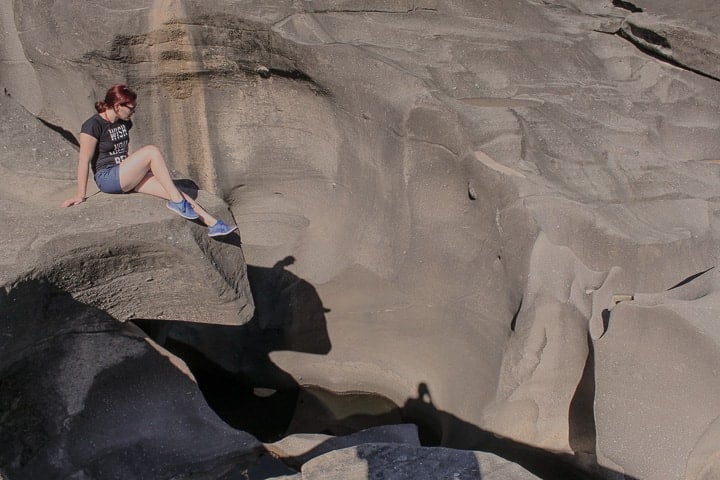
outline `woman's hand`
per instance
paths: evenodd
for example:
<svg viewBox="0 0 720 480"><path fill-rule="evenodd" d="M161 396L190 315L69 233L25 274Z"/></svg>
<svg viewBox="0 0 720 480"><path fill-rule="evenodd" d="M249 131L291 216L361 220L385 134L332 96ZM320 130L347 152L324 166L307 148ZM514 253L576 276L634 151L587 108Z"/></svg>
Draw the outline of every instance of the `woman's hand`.
<svg viewBox="0 0 720 480"><path fill-rule="evenodd" d="M66 200L60 205L64 208L82 203L86 200L88 175L89 171L91 158L97 144L97 139L86 133L80 133L80 149L78 157L77 182L76 196Z"/></svg>
<svg viewBox="0 0 720 480"><path fill-rule="evenodd" d="M61 205L64 208L82 203L86 200L86 198L82 196L78 196L70 198L64 201Z"/></svg>

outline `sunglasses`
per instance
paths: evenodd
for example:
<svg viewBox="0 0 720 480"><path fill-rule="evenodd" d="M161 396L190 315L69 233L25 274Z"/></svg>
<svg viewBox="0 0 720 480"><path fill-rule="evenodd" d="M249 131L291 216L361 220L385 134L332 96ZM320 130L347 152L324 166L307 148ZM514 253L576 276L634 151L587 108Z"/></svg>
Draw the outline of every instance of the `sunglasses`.
<svg viewBox="0 0 720 480"><path fill-rule="evenodd" d="M121 103L120 106L123 106L127 108L131 111L136 111L134 110L138 107L137 106L136 104L126 103Z"/></svg>

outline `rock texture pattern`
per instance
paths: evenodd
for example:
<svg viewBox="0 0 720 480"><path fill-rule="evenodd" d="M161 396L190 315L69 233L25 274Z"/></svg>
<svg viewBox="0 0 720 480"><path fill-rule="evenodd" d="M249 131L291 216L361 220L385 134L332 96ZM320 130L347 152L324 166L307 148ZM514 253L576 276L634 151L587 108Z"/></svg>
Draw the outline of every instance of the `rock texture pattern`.
<svg viewBox="0 0 720 480"><path fill-rule="evenodd" d="M17 0L0 5L0 84L3 88L0 163L3 176L0 275L6 293L0 306L3 336L0 430L6 450L0 470L22 475L60 455L62 472L97 477L99 457L77 457L65 428L103 429L86 420L96 402L116 401L115 394L66 398L113 385L102 371L123 377L160 359L105 316L104 336L70 336L37 330L15 337L23 313L11 303L20 293L44 306L56 293L28 292L27 285L41 284L91 311L120 320L161 319L196 323L166 329L161 339L187 345L226 371L270 390L306 383L341 392L370 391L389 397L444 450L407 445L358 444L308 460L293 478L420 478L405 466L423 460L465 478L492 478L510 467L509 478L554 477L548 458L591 478L710 479L720 471L717 293L720 93L718 3L710 1L512 0L325 1L133 0L122 4ZM208 242L197 225L173 219L151 198L97 196L65 212L56 206L74 190L74 134L108 84L128 81L140 94L134 142L159 144L179 173L198 182L202 202L239 227L242 242ZM189 383L191 405L163 413L201 429L211 440L187 462L213 472L238 455L240 466L257 463L256 441L220 426L212 414L190 421L185 410L204 407ZM113 351L80 387L27 354L49 344L57 361L74 362L72 352ZM190 468L173 456L187 447L160 439L176 439L185 430L155 430L153 457L174 471ZM46 375L54 379L53 404L18 415L24 390ZM142 385L128 384L126 393L157 409L167 399ZM275 332L272 343L256 345L247 333ZM178 373L163 366L157 376L178 388ZM57 326L67 317L51 308L41 314ZM493 452L521 465L499 466L497 458L469 451ZM136 458L123 446L110 454ZM12 421L40 422L23 430ZM117 346L91 347L98 338ZM223 323L224 328L204 329L202 324ZM38 432L14 439L19 431Z"/></svg>

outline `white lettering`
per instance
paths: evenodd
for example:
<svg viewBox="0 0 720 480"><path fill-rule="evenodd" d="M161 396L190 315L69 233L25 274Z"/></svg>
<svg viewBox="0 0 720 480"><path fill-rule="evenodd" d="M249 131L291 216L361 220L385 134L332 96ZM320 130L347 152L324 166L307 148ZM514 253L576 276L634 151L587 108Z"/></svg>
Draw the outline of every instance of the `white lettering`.
<svg viewBox="0 0 720 480"><path fill-rule="evenodd" d="M128 133L125 125L118 125L120 126L110 129L109 132L112 141L114 142L128 137Z"/></svg>

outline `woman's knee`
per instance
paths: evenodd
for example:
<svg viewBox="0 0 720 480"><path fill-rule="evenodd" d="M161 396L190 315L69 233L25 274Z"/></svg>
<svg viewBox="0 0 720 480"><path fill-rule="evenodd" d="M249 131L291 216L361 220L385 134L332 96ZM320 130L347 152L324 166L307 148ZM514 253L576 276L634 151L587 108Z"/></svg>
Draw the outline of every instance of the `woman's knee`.
<svg viewBox="0 0 720 480"><path fill-rule="evenodd" d="M155 145L146 145L138 149L136 153L141 154L149 158L163 158L161 150Z"/></svg>

